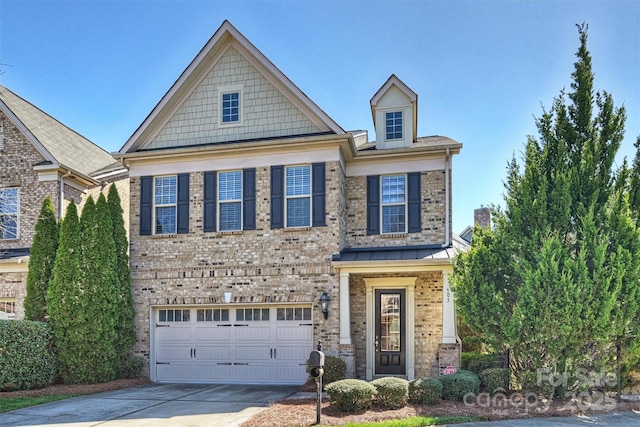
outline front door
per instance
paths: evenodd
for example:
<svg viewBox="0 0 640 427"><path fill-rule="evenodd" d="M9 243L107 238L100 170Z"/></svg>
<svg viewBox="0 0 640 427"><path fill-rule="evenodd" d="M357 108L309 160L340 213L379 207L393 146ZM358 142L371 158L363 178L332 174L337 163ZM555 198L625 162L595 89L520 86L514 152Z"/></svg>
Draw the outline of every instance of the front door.
<svg viewBox="0 0 640 427"><path fill-rule="evenodd" d="M375 293L375 375L405 375L406 344L405 333L405 290L383 289L377 289Z"/></svg>

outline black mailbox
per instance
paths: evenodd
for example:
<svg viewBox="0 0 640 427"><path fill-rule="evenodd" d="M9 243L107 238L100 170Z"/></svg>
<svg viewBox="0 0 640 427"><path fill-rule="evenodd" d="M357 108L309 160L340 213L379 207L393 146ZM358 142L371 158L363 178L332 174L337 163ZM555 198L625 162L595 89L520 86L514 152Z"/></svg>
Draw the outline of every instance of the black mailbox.
<svg viewBox="0 0 640 427"><path fill-rule="evenodd" d="M323 367L324 365L325 357L323 352L316 350L315 350L311 352L309 359L309 365L313 367Z"/></svg>

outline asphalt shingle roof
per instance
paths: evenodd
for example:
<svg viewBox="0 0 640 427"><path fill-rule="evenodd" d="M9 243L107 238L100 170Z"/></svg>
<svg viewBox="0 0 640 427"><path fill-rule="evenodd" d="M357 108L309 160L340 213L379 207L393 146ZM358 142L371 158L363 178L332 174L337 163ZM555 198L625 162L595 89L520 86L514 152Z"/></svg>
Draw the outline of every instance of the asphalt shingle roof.
<svg viewBox="0 0 640 427"><path fill-rule="evenodd" d="M106 168L117 163L109 153L19 96L0 84L0 99L55 159L60 164L87 176L92 176L95 172Z"/></svg>

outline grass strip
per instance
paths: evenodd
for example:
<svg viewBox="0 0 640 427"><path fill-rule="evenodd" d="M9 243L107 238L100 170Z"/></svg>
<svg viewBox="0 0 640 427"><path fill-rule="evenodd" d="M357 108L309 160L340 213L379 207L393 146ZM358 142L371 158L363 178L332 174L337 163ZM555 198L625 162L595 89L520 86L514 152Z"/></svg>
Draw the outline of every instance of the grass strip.
<svg viewBox="0 0 640 427"><path fill-rule="evenodd" d="M37 405L70 398L79 395L77 394L62 394L33 397L11 397L3 398L0 393L0 413L2 413Z"/></svg>
<svg viewBox="0 0 640 427"><path fill-rule="evenodd" d="M453 424L477 421L486 421L486 417L470 416L450 416L434 417L417 416L398 420L388 420L376 422L356 423L351 423L345 424L341 427L421 427L446 424Z"/></svg>

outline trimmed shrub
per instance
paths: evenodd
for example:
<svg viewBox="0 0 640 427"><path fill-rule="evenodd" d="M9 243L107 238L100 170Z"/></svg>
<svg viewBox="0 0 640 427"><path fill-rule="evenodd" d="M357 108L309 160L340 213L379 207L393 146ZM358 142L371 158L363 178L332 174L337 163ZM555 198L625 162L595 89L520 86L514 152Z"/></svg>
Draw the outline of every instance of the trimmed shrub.
<svg viewBox="0 0 640 427"><path fill-rule="evenodd" d="M56 369L55 356L51 349L51 340L52 334L48 324L40 322L21 320L0 320L0 390L22 390L43 387L52 383L55 377Z"/></svg>
<svg viewBox="0 0 640 427"><path fill-rule="evenodd" d="M120 362L119 370L118 375L119 378L137 378L140 374L143 364L143 359L139 357L129 356L123 358Z"/></svg>
<svg viewBox="0 0 640 427"><path fill-rule="evenodd" d="M420 378L409 382L408 389L408 398L410 402L420 404L433 404L441 400L442 396L443 385L438 379L432 378Z"/></svg>
<svg viewBox="0 0 640 427"><path fill-rule="evenodd" d="M366 381L354 379L346 379L327 384L326 391L330 400L330 404L345 412L356 412L365 410L371 407L377 392L375 387Z"/></svg>
<svg viewBox="0 0 640 427"><path fill-rule="evenodd" d="M325 359L324 374L322 378L323 384L325 386L330 383L341 380L345 379L346 373L346 362L343 360L337 357L325 355ZM309 375L311 367L309 364L309 360L307 360L306 365L306 371Z"/></svg>
<svg viewBox="0 0 640 427"><path fill-rule="evenodd" d="M462 401L464 396L469 393L479 394L480 381L477 375L469 371L461 370L453 374L441 376L439 379L443 386L442 397L447 400L455 400Z"/></svg>
<svg viewBox="0 0 640 427"><path fill-rule="evenodd" d="M408 397L408 381L404 379L395 377L387 377L374 380L370 383L376 388L377 393L375 397L375 404L383 409L398 409L403 407L406 405Z"/></svg>
<svg viewBox="0 0 640 427"><path fill-rule="evenodd" d="M500 389L505 390L509 390L510 374L510 370L503 368L490 368L483 371L479 374L479 377L483 390L490 393L494 393L495 390Z"/></svg>
<svg viewBox="0 0 640 427"><path fill-rule="evenodd" d="M488 354L484 354L472 352L467 352L461 354L461 369L471 371L477 375L484 370L497 367L496 365L499 355L492 353Z"/></svg>

